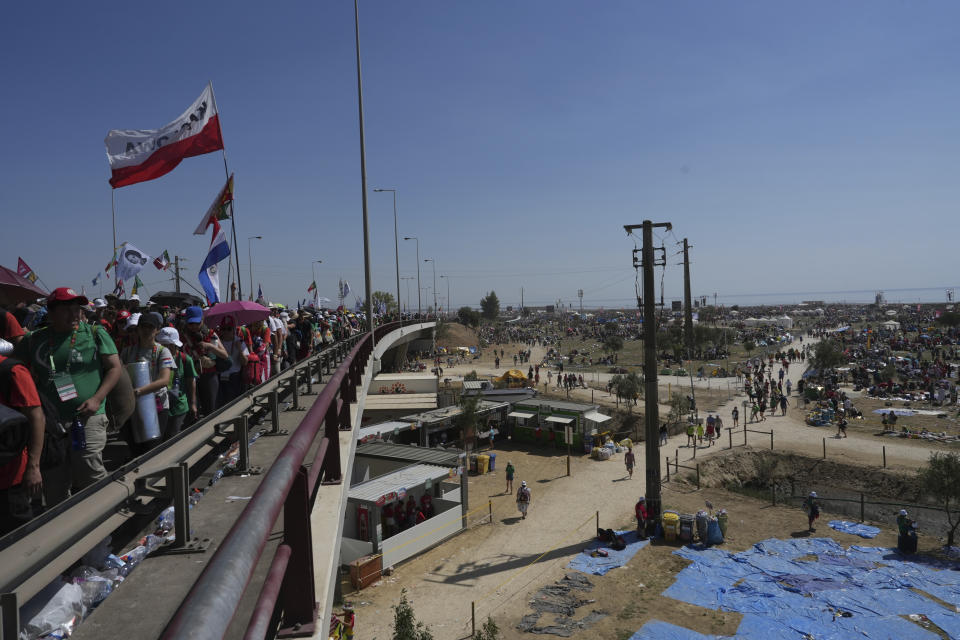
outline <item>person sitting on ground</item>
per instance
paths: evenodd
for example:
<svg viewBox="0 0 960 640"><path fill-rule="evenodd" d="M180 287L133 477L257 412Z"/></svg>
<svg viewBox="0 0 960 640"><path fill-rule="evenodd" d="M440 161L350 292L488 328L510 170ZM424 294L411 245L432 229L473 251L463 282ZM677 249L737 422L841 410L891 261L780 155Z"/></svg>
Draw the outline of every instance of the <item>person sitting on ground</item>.
<svg viewBox="0 0 960 640"><path fill-rule="evenodd" d="M627 545L626 541L622 535L618 534L615 530L600 528L597 533L597 536L599 541L613 550L618 551L625 549Z"/></svg>

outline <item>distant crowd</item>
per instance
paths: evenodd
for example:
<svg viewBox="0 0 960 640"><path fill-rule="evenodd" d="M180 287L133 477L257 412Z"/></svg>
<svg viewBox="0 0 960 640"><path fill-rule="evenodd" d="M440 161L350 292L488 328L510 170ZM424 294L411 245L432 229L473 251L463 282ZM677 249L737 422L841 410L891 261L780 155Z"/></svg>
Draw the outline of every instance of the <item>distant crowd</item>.
<svg viewBox="0 0 960 640"><path fill-rule="evenodd" d="M363 314L344 310L270 308L258 321L241 324L228 314L213 314L189 303L168 305L142 304L136 295L127 300L89 299L69 288L57 288L41 303L0 310L0 536L107 475L103 453L109 439L127 442L130 458L176 436L180 430L235 399L239 395L326 346L367 329ZM136 404L152 396L156 411L152 434L138 428Z"/></svg>

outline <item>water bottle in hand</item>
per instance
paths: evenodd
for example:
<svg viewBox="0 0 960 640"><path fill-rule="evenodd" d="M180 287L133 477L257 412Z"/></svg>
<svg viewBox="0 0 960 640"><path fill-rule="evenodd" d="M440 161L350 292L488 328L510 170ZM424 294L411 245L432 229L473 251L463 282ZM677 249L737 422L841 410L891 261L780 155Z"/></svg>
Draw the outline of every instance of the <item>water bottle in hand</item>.
<svg viewBox="0 0 960 640"><path fill-rule="evenodd" d="M73 450L80 451L86 449L87 445L85 434L85 426L83 421L79 414L75 416L70 429Z"/></svg>

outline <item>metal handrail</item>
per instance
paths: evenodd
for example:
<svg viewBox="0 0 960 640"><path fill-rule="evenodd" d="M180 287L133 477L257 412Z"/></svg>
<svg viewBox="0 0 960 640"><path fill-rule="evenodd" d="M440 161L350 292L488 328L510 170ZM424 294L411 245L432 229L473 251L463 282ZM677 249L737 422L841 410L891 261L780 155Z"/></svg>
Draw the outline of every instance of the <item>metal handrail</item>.
<svg viewBox="0 0 960 640"><path fill-rule="evenodd" d="M331 359L336 362L346 346L359 340L361 336L354 336L298 363L262 384L246 392L239 398L182 432L175 438L132 460L97 483L85 489L3 539L4 546L0 551L0 566L4 567L0 580L0 593L15 593L19 604L23 604L72 563L129 518L119 510L137 495L137 482L164 468L201 457L200 451L206 446L218 425L231 416L254 409L256 397L278 390L293 376L299 374L305 366L312 372L315 363L319 363L318 368Z"/></svg>
<svg viewBox="0 0 960 640"><path fill-rule="evenodd" d="M291 552L278 551L271 564L268 581L261 589L250 627L251 631L266 629L266 621L273 614L292 570L310 572L308 583L298 581L296 589L310 594L308 599L302 593L290 596L302 603L306 598L309 611L296 617L312 617L314 613L312 563L309 533L309 512L316 483L322 480L337 483L342 481L339 454L339 430L349 428L349 403L356 399L356 390L373 347L368 333L354 347L334 373L274 462L245 508L192 587L163 633L162 638L222 638L229 627L282 509L284 513L285 544L290 544ZM323 437L309 471L303 466L322 425ZM374 335L377 340L384 334L404 326L400 321L376 328ZM287 521L291 513L305 519L306 523ZM298 502L306 501L306 513L297 513ZM295 621L302 624L312 624L314 619Z"/></svg>

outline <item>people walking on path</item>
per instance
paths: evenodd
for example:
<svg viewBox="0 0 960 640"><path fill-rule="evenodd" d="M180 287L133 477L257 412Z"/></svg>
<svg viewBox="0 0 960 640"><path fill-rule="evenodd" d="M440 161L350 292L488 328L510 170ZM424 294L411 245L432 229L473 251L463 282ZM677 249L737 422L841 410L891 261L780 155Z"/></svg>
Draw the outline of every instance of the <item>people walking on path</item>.
<svg viewBox="0 0 960 640"><path fill-rule="evenodd" d="M627 451L624 457L624 460L627 472L629 478L632 479L633 472L635 464L635 456L632 450L632 447L628 447Z"/></svg>
<svg viewBox="0 0 960 640"><path fill-rule="evenodd" d="M506 481L506 485L505 494L513 494L513 480L515 472L515 468L512 463L512 461L508 461L505 469Z"/></svg>
<svg viewBox="0 0 960 640"><path fill-rule="evenodd" d="M696 445L695 434L695 427L693 423L688 423L686 428L687 440L687 446Z"/></svg>
<svg viewBox="0 0 960 640"><path fill-rule="evenodd" d="M738 409L735 405L731 413L732 418L733 422L733 427L736 428L738 427L739 411Z"/></svg>
<svg viewBox="0 0 960 640"><path fill-rule="evenodd" d="M517 491L516 497L517 507L522 515L522 519L525 519L528 511L529 505L531 501L531 495L530 490L527 485L526 481L522 481L520 486Z"/></svg>
<svg viewBox="0 0 960 640"><path fill-rule="evenodd" d="M667 445L668 439L668 431L666 423L662 423L659 430L659 435L660 439L659 441L661 446Z"/></svg>

